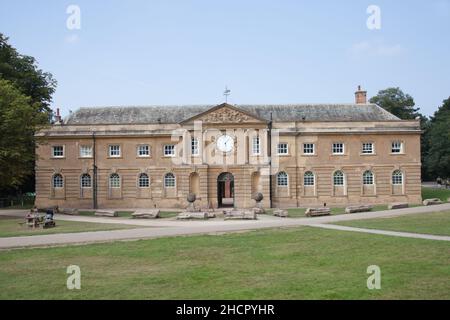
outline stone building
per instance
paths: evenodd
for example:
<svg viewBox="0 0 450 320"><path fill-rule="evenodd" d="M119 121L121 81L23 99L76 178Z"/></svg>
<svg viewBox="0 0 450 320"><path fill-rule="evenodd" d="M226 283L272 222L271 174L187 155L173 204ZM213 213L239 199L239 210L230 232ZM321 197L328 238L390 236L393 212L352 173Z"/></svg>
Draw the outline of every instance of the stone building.
<svg viewBox="0 0 450 320"><path fill-rule="evenodd" d="M82 108L61 121L60 116L52 127L37 134L40 142L37 147L36 176L37 206L42 207L53 205L77 208L171 208L186 207L186 195L191 192L197 194L198 206L219 206L253 207L252 194L259 190L264 196L263 204L267 207L290 207L321 206L325 203L330 206L363 203L379 204L402 201L415 204L421 202L420 120L402 120L373 104L366 103L366 92L358 89L354 104L245 105L173 106Z"/></svg>

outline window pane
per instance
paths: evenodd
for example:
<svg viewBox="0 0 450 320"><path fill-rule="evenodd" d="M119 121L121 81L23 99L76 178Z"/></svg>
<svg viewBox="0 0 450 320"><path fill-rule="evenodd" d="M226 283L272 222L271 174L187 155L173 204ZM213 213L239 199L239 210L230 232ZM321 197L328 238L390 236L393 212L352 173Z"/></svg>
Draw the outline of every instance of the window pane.
<svg viewBox="0 0 450 320"><path fill-rule="evenodd" d="M341 171L337 171L334 173L333 180L335 186L339 186L344 185L344 175Z"/></svg>
<svg viewBox="0 0 450 320"><path fill-rule="evenodd" d="M80 157L92 157L92 146L80 146Z"/></svg>
<svg viewBox="0 0 450 320"><path fill-rule="evenodd" d="M165 175L164 179L164 183L165 187L175 187L175 176L171 173L169 173Z"/></svg>
<svg viewBox="0 0 450 320"><path fill-rule="evenodd" d="M81 187L84 188L90 188L91 186L91 178L89 174L83 174L81 177Z"/></svg>
<svg viewBox="0 0 450 320"><path fill-rule="evenodd" d="M392 177L392 184L397 185L401 185L403 182L403 173L401 171L397 170L393 172Z"/></svg>
<svg viewBox="0 0 450 320"><path fill-rule="evenodd" d="M287 186L288 184L288 177L286 173L284 172L279 172L277 176L277 185L280 186Z"/></svg>
<svg viewBox="0 0 450 320"><path fill-rule="evenodd" d="M311 172L305 172L304 179L304 185L307 186L313 186L314 184L314 174Z"/></svg>
<svg viewBox="0 0 450 320"><path fill-rule="evenodd" d="M111 174L110 177L110 187L113 188L120 188L120 178L118 174Z"/></svg>
<svg viewBox="0 0 450 320"><path fill-rule="evenodd" d="M279 145L278 143L278 154L288 154L288 144L284 143L280 143Z"/></svg>
<svg viewBox="0 0 450 320"><path fill-rule="evenodd" d="M192 138L191 141L191 154L193 155L197 155L199 154L198 141L196 138Z"/></svg>
<svg viewBox="0 0 450 320"><path fill-rule="evenodd" d="M63 186L63 179L62 175L58 174L55 174L53 177L53 187L56 188L62 188Z"/></svg>
<svg viewBox="0 0 450 320"><path fill-rule="evenodd" d="M175 145L165 145L164 148L164 155L167 156L174 156L175 154Z"/></svg>
<svg viewBox="0 0 450 320"><path fill-rule="evenodd" d="M149 156L150 154L150 149L148 145L139 145L138 148L138 156L145 157L145 156Z"/></svg>
<svg viewBox="0 0 450 320"><path fill-rule="evenodd" d="M342 143L333 143L332 148L332 153L335 154L343 154L344 152L344 144Z"/></svg>
<svg viewBox="0 0 450 320"><path fill-rule="evenodd" d="M366 185L372 185L374 184L373 173L370 171L365 171L363 175L363 184Z"/></svg>
<svg viewBox="0 0 450 320"><path fill-rule="evenodd" d="M373 152L373 143L363 143L362 148L362 153L365 154L372 154Z"/></svg>
<svg viewBox="0 0 450 320"><path fill-rule="evenodd" d="M312 143L305 143L303 146L303 150L304 154L314 154L314 144Z"/></svg>
<svg viewBox="0 0 450 320"><path fill-rule="evenodd" d="M139 182L138 180L139 184L139 187L149 187L149 178L147 174L143 173L139 175L139 180L138 178Z"/></svg>
<svg viewBox="0 0 450 320"><path fill-rule="evenodd" d="M64 155L64 147L62 146L53 146L52 149L53 157L63 157Z"/></svg>
<svg viewBox="0 0 450 320"><path fill-rule="evenodd" d="M119 157L120 155L120 145L110 145L109 148L109 153L110 157Z"/></svg>
<svg viewBox="0 0 450 320"><path fill-rule="evenodd" d="M253 154L257 155L260 154L260 140L259 136L255 136L254 138L253 136L253 141L252 148Z"/></svg>

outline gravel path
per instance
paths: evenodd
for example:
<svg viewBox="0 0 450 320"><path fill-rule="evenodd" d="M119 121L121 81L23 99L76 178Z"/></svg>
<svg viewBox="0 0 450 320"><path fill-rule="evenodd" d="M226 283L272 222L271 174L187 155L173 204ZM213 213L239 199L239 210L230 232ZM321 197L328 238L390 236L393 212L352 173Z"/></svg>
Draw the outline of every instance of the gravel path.
<svg viewBox="0 0 450 320"><path fill-rule="evenodd" d="M120 218L112 218L81 216L55 215L55 220L135 225L138 228L132 229L88 232L58 234L0 238L0 249L76 244L113 241L118 240L130 240L154 238L170 236L179 236L197 234L214 234L226 232L233 232L266 228L302 226L316 226L321 227L325 224L344 221L390 217L412 214L437 212L450 210L450 203L440 205L415 207L402 209L339 215L310 218L280 218L267 215L260 215L258 220L231 220L213 219L205 221L179 221L171 219L139 220ZM0 210L0 216L17 216L24 217L26 212L22 210ZM374 233L372 229L351 228L346 231ZM409 237L420 238L424 235L410 233L397 233ZM387 235L396 235L391 231L382 231ZM341 228L341 226L333 226L325 225L329 228ZM432 238L441 236L427 235Z"/></svg>

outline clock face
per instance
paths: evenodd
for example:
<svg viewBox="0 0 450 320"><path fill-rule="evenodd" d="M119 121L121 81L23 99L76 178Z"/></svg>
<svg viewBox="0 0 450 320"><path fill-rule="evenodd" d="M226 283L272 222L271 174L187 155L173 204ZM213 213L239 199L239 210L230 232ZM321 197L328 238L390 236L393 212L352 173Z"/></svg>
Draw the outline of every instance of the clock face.
<svg viewBox="0 0 450 320"><path fill-rule="evenodd" d="M217 147L220 151L225 152L229 152L233 149L234 145L234 141L232 137L228 135L221 135L217 140Z"/></svg>

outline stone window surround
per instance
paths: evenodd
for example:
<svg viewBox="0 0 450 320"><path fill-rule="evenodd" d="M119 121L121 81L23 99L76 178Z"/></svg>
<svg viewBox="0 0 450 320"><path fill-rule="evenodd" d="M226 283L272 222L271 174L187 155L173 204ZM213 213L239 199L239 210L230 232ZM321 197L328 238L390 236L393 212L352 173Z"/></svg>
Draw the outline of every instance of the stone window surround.
<svg viewBox="0 0 450 320"><path fill-rule="evenodd" d="M333 142L331 146L331 151L332 155L340 156L345 155L346 155L346 151L345 144L344 142ZM335 152L335 147L338 147L335 145L339 145L340 143L342 146L342 152Z"/></svg>
<svg viewBox="0 0 450 320"><path fill-rule="evenodd" d="M122 158L122 144L113 144L113 143L108 145L107 156L107 158L118 159ZM114 146L118 146L119 148L119 155L115 155L111 156L111 147Z"/></svg>
<svg viewBox="0 0 450 320"><path fill-rule="evenodd" d="M200 144L199 139L195 137L191 137L191 142L190 146L191 152L191 156L200 156ZM193 151L196 150L196 152Z"/></svg>
<svg viewBox="0 0 450 320"><path fill-rule="evenodd" d="M374 142L370 141L363 141L361 144L361 150L360 155L364 156L371 155L376 155L375 144ZM371 152L364 152L364 145L369 145L367 144L371 144Z"/></svg>
<svg viewBox="0 0 450 320"><path fill-rule="evenodd" d="M279 156L289 156L289 144L286 142L279 142L277 145L277 153L275 153ZM286 145L285 149L284 147L283 149L287 150L286 151L285 153L280 153L280 145Z"/></svg>
<svg viewBox="0 0 450 320"><path fill-rule="evenodd" d="M137 187L140 188L149 188L150 186L150 178L148 174L144 172L142 172L138 174L137 179ZM141 185L141 182L143 182L147 185ZM147 178L142 178L145 176ZM146 181L146 183L144 182Z"/></svg>
<svg viewBox="0 0 450 320"><path fill-rule="evenodd" d="M289 186L289 176L286 171L281 171L277 173L276 177L277 187L280 187L285 188ZM280 184L280 175L281 175L284 174L285 176L285 178L286 184ZM282 178L283 180L284 182L284 178Z"/></svg>
<svg viewBox="0 0 450 320"><path fill-rule="evenodd" d="M52 180L51 184L52 188L57 189L59 189L64 188L64 184L65 184L63 175L60 173L56 173L52 175ZM60 177L60 181L59 179L56 184L55 181L56 181L55 179L56 177Z"/></svg>
<svg viewBox="0 0 450 320"><path fill-rule="evenodd" d="M85 159L92 158L93 158L93 146L90 144L83 144L79 145L79 158ZM89 156L84 156L82 155L82 151L81 151L83 147L90 147L91 151L91 155Z"/></svg>
<svg viewBox="0 0 450 320"><path fill-rule="evenodd" d="M92 188L92 178L90 174L88 173L83 173L80 177L80 187L84 189L88 189ZM87 184L85 183L86 181L82 178L86 177L87 175L89 178L89 186L83 184Z"/></svg>
<svg viewBox="0 0 450 320"><path fill-rule="evenodd" d="M51 158L56 159L64 159L66 154L66 149L64 144L54 144L56 145L51 145ZM64 153L60 156L55 156L54 153L54 148L56 147L62 147L62 153Z"/></svg>
<svg viewBox="0 0 450 320"><path fill-rule="evenodd" d="M152 154L151 149L151 148L150 144L148 144L142 143L144 144L138 144L136 147L136 157L139 158L150 158ZM148 154L145 154L141 155L140 152L140 147L144 147L142 146L147 146L148 148Z"/></svg>
<svg viewBox="0 0 450 320"><path fill-rule="evenodd" d="M392 140L391 143L390 150L390 154L393 155L400 155L405 154L405 144L403 140ZM394 143L400 143L400 151L398 152L393 152L393 149Z"/></svg>
<svg viewBox="0 0 450 320"><path fill-rule="evenodd" d="M169 173L164 174L163 178L163 182L164 188L176 188L176 177L174 173L170 172L167 172ZM170 176L174 177L169 179L173 180L173 185L168 185L167 182L168 176Z"/></svg>
<svg viewBox="0 0 450 320"><path fill-rule="evenodd" d="M315 156L316 154L316 146L314 142L303 142L302 147L302 155L307 156ZM305 149L306 145L311 145L312 147L312 151L311 153L307 152L305 152Z"/></svg>
<svg viewBox="0 0 450 320"><path fill-rule="evenodd" d="M163 144L162 149L163 157L175 157L176 155L176 144ZM173 153L169 154L166 154L166 147L168 146L173 146Z"/></svg>
<svg viewBox="0 0 450 320"><path fill-rule="evenodd" d="M261 139L259 135L257 134L252 137L252 154L253 156L257 156L261 155Z"/></svg>

